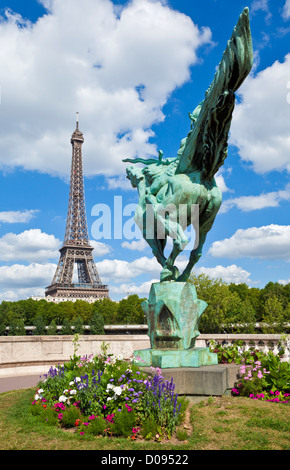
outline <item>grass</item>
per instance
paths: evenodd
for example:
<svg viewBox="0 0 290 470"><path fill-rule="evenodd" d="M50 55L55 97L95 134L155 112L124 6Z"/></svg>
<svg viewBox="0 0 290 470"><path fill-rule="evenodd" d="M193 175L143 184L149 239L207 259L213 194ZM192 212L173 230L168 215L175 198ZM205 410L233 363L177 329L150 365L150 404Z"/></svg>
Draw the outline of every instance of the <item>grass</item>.
<svg viewBox="0 0 290 470"><path fill-rule="evenodd" d="M188 407L186 420L174 439L157 442L138 439L134 441L123 438L93 437L81 437L76 433L42 423L37 418L29 413L30 400L35 393L35 389L27 389L7 392L0 394L0 450L126 450L183 450L187 451L194 450L289 450L290 442L289 405L265 402L239 397L210 397L204 401Z"/></svg>

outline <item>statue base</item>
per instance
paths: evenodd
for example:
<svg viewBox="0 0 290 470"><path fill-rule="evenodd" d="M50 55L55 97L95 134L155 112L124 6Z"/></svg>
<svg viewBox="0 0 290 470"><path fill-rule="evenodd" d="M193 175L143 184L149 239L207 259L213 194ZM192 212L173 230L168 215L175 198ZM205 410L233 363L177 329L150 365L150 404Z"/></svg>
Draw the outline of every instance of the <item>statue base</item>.
<svg viewBox="0 0 290 470"><path fill-rule="evenodd" d="M164 368L197 367L208 365L214 365L218 364L217 355L209 352L209 347L201 348L195 347L195 343L196 337L200 334L198 330L198 323L201 315L207 306L206 302L198 299L195 286L191 283L185 282L164 281L159 283L152 283L148 299L142 303L142 307L147 318L148 332L151 349L134 351L134 356L139 359L140 365Z"/></svg>
<svg viewBox="0 0 290 470"><path fill-rule="evenodd" d="M134 355L139 366L146 367L157 367L162 369L167 368L197 367L208 365L214 365L218 364L217 355L214 353L210 353L207 347L202 348L194 347L196 348L184 350L162 349L147 349L134 351Z"/></svg>

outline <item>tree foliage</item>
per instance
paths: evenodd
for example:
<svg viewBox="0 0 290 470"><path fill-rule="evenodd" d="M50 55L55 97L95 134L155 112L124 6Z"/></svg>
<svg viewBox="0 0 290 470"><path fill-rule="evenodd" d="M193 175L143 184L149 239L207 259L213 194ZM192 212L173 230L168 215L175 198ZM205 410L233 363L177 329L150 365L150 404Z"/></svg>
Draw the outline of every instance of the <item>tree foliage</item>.
<svg viewBox="0 0 290 470"><path fill-rule="evenodd" d="M199 329L200 333L221 333L225 331L229 333L233 332L255 333L253 332L270 333L289 332L290 312L290 284L283 286L282 284L270 282L263 288L250 287L246 284L227 284L220 279L212 279L204 274L196 275L192 274L189 281L196 286L198 298L206 301L208 305L200 320ZM261 323L260 331L255 328L256 323Z"/></svg>
<svg viewBox="0 0 290 470"><path fill-rule="evenodd" d="M195 285L198 298L204 300L208 305L201 317L199 324L199 332L204 333L240 332L249 333L259 332L264 333L289 333L290 313L290 284L284 285L275 282L269 282L264 288L250 287L246 284L228 284L219 279L212 279L204 274L196 275L192 274L189 281ZM104 325L119 324L142 324L146 322L141 304L143 299L134 294L118 302L107 299L98 300L92 304L81 300L56 303L43 300L37 301L32 299L20 300L15 302L3 301L0 305L0 335L8 334L5 327L9 327L9 333L14 335L25 334L24 326L35 326L34 334L57 334L57 326L62 326L61 334L85 333L83 326L88 324L91 328L91 334L104 334ZM263 324L259 331L255 326L258 321Z"/></svg>

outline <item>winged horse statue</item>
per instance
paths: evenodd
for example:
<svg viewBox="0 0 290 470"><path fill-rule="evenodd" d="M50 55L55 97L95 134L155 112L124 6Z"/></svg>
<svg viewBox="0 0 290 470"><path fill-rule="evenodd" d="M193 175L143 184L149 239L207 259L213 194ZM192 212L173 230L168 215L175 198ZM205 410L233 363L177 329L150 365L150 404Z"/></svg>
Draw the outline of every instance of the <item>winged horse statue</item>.
<svg viewBox="0 0 290 470"><path fill-rule="evenodd" d="M188 134L181 142L176 158L163 158L163 152L159 151L158 159L126 159L122 161L134 164L125 169L133 187L137 187L139 199L134 218L157 260L163 268L160 275L160 282L167 281L186 282L193 267L201 257L206 237L213 224L222 202L222 194L216 183L215 175L226 159L228 151L228 138L235 102L235 93L249 74L253 64L253 50L249 19L249 9L245 8L240 16L217 69L213 80L206 92L204 100L189 115L191 122L191 128ZM181 274L174 264L177 257L184 249L189 241L184 232L192 223L196 232L196 243L189 256L188 263ZM167 258L164 253L168 237L172 238L173 242L172 250ZM198 207L198 218L194 217L196 207ZM139 163L145 164L145 167L135 166Z"/></svg>

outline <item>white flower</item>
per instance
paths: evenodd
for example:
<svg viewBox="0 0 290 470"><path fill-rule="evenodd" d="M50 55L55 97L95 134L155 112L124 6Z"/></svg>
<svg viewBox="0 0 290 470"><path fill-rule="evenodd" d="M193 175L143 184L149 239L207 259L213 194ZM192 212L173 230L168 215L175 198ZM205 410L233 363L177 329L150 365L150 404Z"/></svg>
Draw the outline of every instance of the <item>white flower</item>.
<svg viewBox="0 0 290 470"><path fill-rule="evenodd" d="M67 389L63 391L63 394L67 393L69 391Z"/></svg>
<svg viewBox="0 0 290 470"><path fill-rule="evenodd" d="M107 384L107 386L106 390L109 390L114 388L115 387L111 384Z"/></svg>
<svg viewBox="0 0 290 470"><path fill-rule="evenodd" d="M76 377L75 380L75 382L80 382L81 380L81 378L80 377Z"/></svg>
<svg viewBox="0 0 290 470"><path fill-rule="evenodd" d="M71 386L72 386L76 383L73 381L72 381L68 384Z"/></svg>
<svg viewBox="0 0 290 470"><path fill-rule="evenodd" d="M59 402L66 402L67 398L68 397L66 397L63 395L59 397Z"/></svg>
<svg viewBox="0 0 290 470"><path fill-rule="evenodd" d="M38 392L38 394L41 394L44 390L43 389L39 389Z"/></svg>
<svg viewBox="0 0 290 470"><path fill-rule="evenodd" d="M115 394L120 396L122 392L122 391L121 387L117 387L119 386L116 387L115 386L113 390Z"/></svg>
<svg viewBox="0 0 290 470"><path fill-rule="evenodd" d="M109 401L113 399L113 397L107 397L107 401Z"/></svg>
<svg viewBox="0 0 290 470"><path fill-rule="evenodd" d="M76 390L70 390L70 394L72 395L76 394Z"/></svg>
<svg viewBox="0 0 290 470"><path fill-rule="evenodd" d="M41 397L37 394L36 393L34 399L37 400Z"/></svg>

